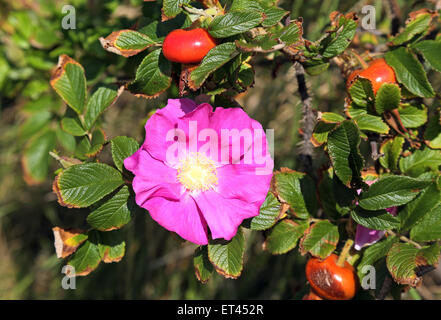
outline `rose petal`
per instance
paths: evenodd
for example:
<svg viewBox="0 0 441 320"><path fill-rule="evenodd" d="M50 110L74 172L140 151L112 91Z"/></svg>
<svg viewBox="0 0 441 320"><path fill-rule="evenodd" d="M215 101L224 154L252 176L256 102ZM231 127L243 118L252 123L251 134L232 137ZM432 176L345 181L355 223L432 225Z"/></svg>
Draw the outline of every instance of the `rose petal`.
<svg viewBox="0 0 441 320"><path fill-rule="evenodd" d="M136 195L135 199L137 204L141 206L150 197L155 196L162 196L171 199L177 199L180 197L181 189L181 185L177 182L176 171L175 169L169 167L161 161L154 159L147 151L140 149L131 156L124 160L124 166L135 175L132 185Z"/></svg>
<svg viewBox="0 0 441 320"><path fill-rule="evenodd" d="M247 202L255 202L260 207L264 200L269 189L272 176L272 174L262 175L256 171L257 166L244 164L234 164L232 165L226 165L219 168L217 170L218 181L217 190L224 198L237 199ZM273 163L271 162L271 172L272 173Z"/></svg>
<svg viewBox="0 0 441 320"><path fill-rule="evenodd" d="M394 206L395 207L386 208L386 211L393 215L394 216L396 216L397 215L398 207Z"/></svg>
<svg viewBox="0 0 441 320"><path fill-rule="evenodd" d="M237 232L237 229L244 219L245 219L259 215L259 206L254 203L249 203L236 199L227 199L222 197L221 195L214 191L210 190L210 191L203 192L194 197L195 201L207 223L210 229L212 238L215 239L222 238L226 240L231 240Z"/></svg>
<svg viewBox="0 0 441 320"><path fill-rule="evenodd" d="M131 171L134 175L143 177L152 181L159 183L177 183L176 173L177 174L175 169L168 166L163 162L156 159L151 156L150 153L143 149L140 149L132 155L124 160L124 165L127 170Z"/></svg>
<svg viewBox="0 0 441 320"><path fill-rule="evenodd" d="M186 98L182 98L180 99L168 99L166 108L162 109L165 113L166 111L168 115L168 117L172 118L176 117L178 118L183 116L193 111L197 106L197 104L193 100Z"/></svg>
<svg viewBox="0 0 441 320"><path fill-rule="evenodd" d="M384 235L386 231L373 230L365 227L361 225L358 225L356 231L355 241L354 248L357 250L361 250L363 247L371 245L375 243L381 239Z"/></svg>
<svg viewBox="0 0 441 320"><path fill-rule="evenodd" d="M190 196L185 195L178 201L172 201L159 197L155 197L145 202L144 206L149 212L151 216L155 221L168 230L176 233L182 238L199 245L204 245L208 244L207 227L206 223L203 217L197 207L194 200Z"/></svg>
<svg viewBox="0 0 441 320"><path fill-rule="evenodd" d="M153 157L166 163L172 166L176 165L178 154L174 157L170 157L167 151L171 150L175 144L180 143L181 150L186 153L192 144L196 142L196 148L189 150L192 152L197 152L197 140L199 131L209 126L209 121L212 111L212 107L208 104L203 104L193 108L193 105L187 106L187 99L176 99L174 100L169 100L169 104L164 108L157 111L147 122L145 127L146 137L142 147L150 153ZM184 114L183 109L189 112ZM185 100L183 102L177 103L181 100Z"/></svg>
<svg viewBox="0 0 441 320"><path fill-rule="evenodd" d="M224 164L238 163L244 154L249 151L253 143L253 121L241 108L231 108L225 109L219 106L212 115L209 127L215 130L219 138L220 153L217 159L213 159Z"/></svg>

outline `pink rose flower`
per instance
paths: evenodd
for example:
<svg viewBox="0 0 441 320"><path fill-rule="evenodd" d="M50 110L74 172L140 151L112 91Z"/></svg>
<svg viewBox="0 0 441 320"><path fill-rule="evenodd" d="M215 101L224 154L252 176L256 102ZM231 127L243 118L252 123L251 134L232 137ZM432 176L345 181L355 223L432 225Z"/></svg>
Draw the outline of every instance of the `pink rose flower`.
<svg viewBox="0 0 441 320"><path fill-rule="evenodd" d="M260 123L250 118L241 108L232 108L226 109L219 107L214 111L211 105L205 103L198 105L191 99L169 99L166 107L156 112L145 124L146 138L140 149L124 160L124 166L134 174L132 185L135 192L135 200L139 206L148 210L152 218L163 227L196 244L204 245L208 243L210 231L212 239L222 238L230 241L235 235L240 224L245 219L257 216L269 189L274 165L269 152L265 134Z"/></svg>
<svg viewBox="0 0 441 320"><path fill-rule="evenodd" d="M360 250L364 247L369 246L377 242L382 239L385 234L385 230L376 230L367 228L361 225L357 225L356 233L355 238L354 247L356 250ZM392 207L385 210L394 216L398 215L397 214L398 207ZM370 181L365 181L369 186L373 184L376 180ZM358 195L361 193L361 189L357 190Z"/></svg>

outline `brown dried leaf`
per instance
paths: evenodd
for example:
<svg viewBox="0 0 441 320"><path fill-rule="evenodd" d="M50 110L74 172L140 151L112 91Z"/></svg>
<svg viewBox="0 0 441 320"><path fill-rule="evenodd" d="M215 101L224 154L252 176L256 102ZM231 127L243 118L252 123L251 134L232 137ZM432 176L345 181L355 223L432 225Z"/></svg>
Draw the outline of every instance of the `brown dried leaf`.
<svg viewBox="0 0 441 320"><path fill-rule="evenodd" d="M79 66L84 70L83 66L73 59L67 55L63 54L59 56L58 65L52 70L51 74L50 83L53 88L55 86L54 85L63 74L65 71L65 66L69 63L75 64Z"/></svg>
<svg viewBox="0 0 441 320"><path fill-rule="evenodd" d="M70 255L75 252L78 247L87 239L87 236L81 238L76 240L75 237L84 234L85 232L84 230L76 229L64 229L57 227L53 227L54 239L54 244L56 252L57 258L64 258Z"/></svg>
<svg viewBox="0 0 441 320"><path fill-rule="evenodd" d="M291 23L295 23L298 26L299 30L299 40L291 45L287 46L282 49L283 52L288 55L292 58L297 61L303 62L307 60L306 59L303 55L303 51L302 47L308 46L312 44L311 42L303 38L303 20L300 16L298 19L291 21Z"/></svg>
<svg viewBox="0 0 441 320"><path fill-rule="evenodd" d="M181 73L179 79L179 94L181 97L187 94L188 93L186 89L188 87L194 91L197 90L197 89L194 84L191 80L190 76L192 71L196 69L199 65L200 64L183 64L181 68Z"/></svg>

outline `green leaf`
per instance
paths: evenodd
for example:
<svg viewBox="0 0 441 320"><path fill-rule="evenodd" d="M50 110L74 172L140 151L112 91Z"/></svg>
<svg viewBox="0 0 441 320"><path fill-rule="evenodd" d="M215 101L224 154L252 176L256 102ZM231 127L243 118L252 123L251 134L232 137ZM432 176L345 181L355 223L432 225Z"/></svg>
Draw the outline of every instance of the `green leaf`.
<svg viewBox="0 0 441 320"><path fill-rule="evenodd" d="M346 110L346 114L351 118L353 118L368 114L367 108L368 107L364 106L365 107L357 105L355 102L351 102L347 107Z"/></svg>
<svg viewBox="0 0 441 320"><path fill-rule="evenodd" d="M352 100L354 101L356 105L366 108L373 104L374 99L374 95L372 87L372 83L368 79L360 77L356 77L355 81L351 85L348 90Z"/></svg>
<svg viewBox="0 0 441 320"><path fill-rule="evenodd" d="M277 34L279 35L278 38L281 42L286 44L288 46L294 44L300 40L302 35L302 25L300 21L296 20L294 21L293 21L287 26L280 30Z"/></svg>
<svg viewBox="0 0 441 320"><path fill-rule="evenodd" d="M231 42L227 42L219 45L209 51L202 61L200 65L195 69L191 73L190 77L191 83L191 87L195 88L199 88L211 73L212 73L219 68L232 59L238 54L235 43Z"/></svg>
<svg viewBox="0 0 441 320"><path fill-rule="evenodd" d="M267 195L265 200L260 209L259 215L250 219L247 221L250 229L255 230L265 230L270 228L277 222L280 212L281 208L281 204L273 194L271 191Z"/></svg>
<svg viewBox="0 0 441 320"><path fill-rule="evenodd" d="M437 263L440 249L438 245L422 248L424 249L418 249L410 244L404 243L395 243L390 250L386 260L388 269L396 282L400 284L413 286L414 287L421 281L421 277L418 277L415 271L416 267L422 266L433 265Z"/></svg>
<svg viewBox="0 0 441 320"><path fill-rule="evenodd" d="M303 173L294 171L288 172L278 172L274 175L276 192L280 200L290 206L295 216L302 219L306 219L313 213L311 209L311 202L316 202L316 200L307 198L312 194L314 197L315 191L311 186L311 182L309 177Z"/></svg>
<svg viewBox="0 0 441 320"><path fill-rule="evenodd" d="M406 174L414 177L418 177L420 175L425 172L430 171L438 172L438 169L441 164L441 152L437 150L433 150L428 148L423 149L425 150L417 150L409 156L401 158L399 163L401 171Z"/></svg>
<svg viewBox="0 0 441 320"><path fill-rule="evenodd" d="M323 259L330 255L336 248L338 243L339 237L338 227L326 220L324 220L315 223L311 226L306 231L303 237L300 242L300 251L302 255L306 254L308 251L312 255Z"/></svg>
<svg viewBox="0 0 441 320"><path fill-rule="evenodd" d="M397 79L401 83L412 93L420 97L433 97L435 94L428 80L422 65L409 51L402 47L387 52L385 56L388 65L389 65L394 69Z"/></svg>
<svg viewBox="0 0 441 320"><path fill-rule="evenodd" d="M262 14L254 11L242 12L238 11L234 11L226 14L215 17L209 25L208 30L211 35L216 38L224 38L243 33L255 27L261 23L263 19Z"/></svg>
<svg viewBox="0 0 441 320"><path fill-rule="evenodd" d="M141 96L147 98L153 98L158 96L171 86L171 64L163 55L161 50L154 50L146 56L138 67L134 81L127 86L128 89L137 96Z"/></svg>
<svg viewBox="0 0 441 320"><path fill-rule="evenodd" d="M47 132L35 136L27 143L22 158L22 163L25 181L29 184L37 184L46 180L49 170L49 162L50 158L49 153L55 146L56 140L56 135L54 131L45 131Z"/></svg>
<svg viewBox="0 0 441 320"><path fill-rule="evenodd" d="M264 12L265 18L261 25L264 27L269 27L274 25L278 23L282 18L286 16L289 12L281 8L275 7L270 7L264 10Z"/></svg>
<svg viewBox="0 0 441 320"><path fill-rule="evenodd" d="M386 230L398 228L400 225L400 220L384 210L374 211L369 211L365 210L358 206L355 210L351 211L351 216L355 222L367 228L375 230Z"/></svg>
<svg viewBox="0 0 441 320"><path fill-rule="evenodd" d="M61 127L63 131L70 134L74 136L83 136L86 134L86 130L83 127L79 118L75 117L75 118L70 117L66 117L61 120Z"/></svg>
<svg viewBox="0 0 441 320"><path fill-rule="evenodd" d="M322 114L314 129L313 135L312 139L314 146L319 146L327 141L328 136L329 132L335 128L337 124L345 120L345 118L338 114L329 112L320 113Z"/></svg>
<svg viewBox="0 0 441 320"><path fill-rule="evenodd" d="M123 257L125 253L125 242L123 239L123 233L119 230L115 230L117 231L103 232L91 231L96 233L99 240L98 246L101 258L104 263L108 263L119 262Z"/></svg>
<svg viewBox="0 0 441 320"><path fill-rule="evenodd" d="M441 195L440 191L435 183L431 183L427 188L423 190L419 197L408 203L405 208L400 214L402 230L407 230L411 228L416 224L428 214L436 207L440 204L441 200Z"/></svg>
<svg viewBox="0 0 441 320"><path fill-rule="evenodd" d="M75 152L75 157L84 160L88 158L94 157L102 151L103 145L106 141L105 133L101 129L97 129L92 132L92 140L87 136L82 137L76 147Z"/></svg>
<svg viewBox="0 0 441 320"><path fill-rule="evenodd" d="M99 39L104 49L110 52L121 55L125 57L129 57L135 55L153 45L157 43L145 34L137 31L126 29L126 30L113 31L110 35L105 38L101 38Z"/></svg>
<svg viewBox="0 0 441 320"><path fill-rule="evenodd" d="M423 104L419 107L408 105L401 105L398 110L400 117L401 120L405 128L417 128L423 125L427 122L427 109Z"/></svg>
<svg viewBox="0 0 441 320"><path fill-rule="evenodd" d="M355 35L356 30L358 25L355 19L344 17L346 16L341 15L335 28L327 37L320 42L322 56L329 59L336 56L340 54L348 47L352 40Z"/></svg>
<svg viewBox="0 0 441 320"><path fill-rule="evenodd" d="M377 92L375 99L375 107L377 114L381 114L386 111L390 111L399 107L401 96L401 92L399 87L397 84L387 83L383 83Z"/></svg>
<svg viewBox="0 0 441 320"><path fill-rule="evenodd" d="M114 103L118 95L118 91L111 88L103 87L99 87L90 98L87 104L86 111L84 118L85 128L86 130L90 130L93 126L98 118L108 107Z"/></svg>
<svg viewBox="0 0 441 320"><path fill-rule="evenodd" d="M254 84L254 77L255 75L253 67L251 65L244 63L239 67L237 82L241 91L243 91L250 87Z"/></svg>
<svg viewBox="0 0 441 320"><path fill-rule="evenodd" d="M365 115L361 115L354 117L353 116L353 120L359 128L361 130L369 131L386 134L389 132L389 126L385 123L384 122L381 117L376 116L368 114L363 114Z"/></svg>
<svg viewBox="0 0 441 320"><path fill-rule="evenodd" d="M231 6L228 11L249 11L260 12L264 11L264 9L261 4L257 1L253 0L233 0L235 1L231 1Z"/></svg>
<svg viewBox="0 0 441 320"><path fill-rule="evenodd" d="M121 171L123 170L123 160L132 155L139 149L139 145L137 141L132 138L124 136L119 136L111 139L111 149L112 157L116 167Z"/></svg>
<svg viewBox="0 0 441 320"><path fill-rule="evenodd" d="M308 222L303 222L299 224L290 219L284 219L279 222L271 229L267 233L265 239L264 246L265 250L266 250L273 254L283 254L295 248L299 239L300 239L308 227Z"/></svg>
<svg viewBox="0 0 441 320"><path fill-rule="evenodd" d="M120 49L125 50L143 50L148 46L154 44L155 42L151 40L148 36L139 32L132 30L127 30L123 32L120 32L115 42L116 46Z"/></svg>
<svg viewBox="0 0 441 320"><path fill-rule="evenodd" d="M410 238L415 241L435 241L441 239L441 205L437 205L437 206L433 208L428 212L424 216L420 221L420 222L413 227L410 232Z"/></svg>
<svg viewBox="0 0 441 320"><path fill-rule="evenodd" d="M258 35L254 38L253 39L246 42L243 40L236 40L235 43L236 45L241 51L246 52L269 52L273 50L275 46L277 46L279 43L275 37L273 35L269 34L264 34L266 35Z"/></svg>
<svg viewBox="0 0 441 320"><path fill-rule="evenodd" d="M430 181L416 179L405 176L387 176L380 178L376 183L372 184L367 192L362 192L359 204L363 209L375 211L395 206L399 206L407 203L414 199L420 192L424 188L430 184Z"/></svg>
<svg viewBox="0 0 441 320"><path fill-rule="evenodd" d="M395 45L400 45L406 42L410 41L416 37L414 36L420 35L427 32L431 22L432 18L432 14L428 13L419 15L414 19L407 23L405 29L396 36L392 38L391 42Z"/></svg>
<svg viewBox="0 0 441 320"><path fill-rule="evenodd" d="M91 272L97 268L101 261L101 257L99 248L97 243L92 242L88 239L80 246L72 256L67 264L75 268L75 276L83 276L87 275Z"/></svg>
<svg viewBox="0 0 441 320"><path fill-rule="evenodd" d="M122 238L122 234L118 231L106 232L99 232L94 230L88 231L88 239L78 248L69 261L68 264L75 268L75 276L83 276L87 275L98 267L99 263L102 261L106 263L119 262L125 254L125 243Z"/></svg>
<svg viewBox="0 0 441 320"><path fill-rule="evenodd" d="M99 163L86 163L71 166L60 173L54 182L54 191L57 193L59 204L69 207L87 207L100 200L105 196L113 191L118 187L123 184L121 173L115 169L105 164Z"/></svg>
<svg viewBox="0 0 441 320"><path fill-rule="evenodd" d="M318 121L314 129L313 134L311 139L314 146L318 147L327 142L329 132L333 130L337 125L336 123L327 123L322 121Z"/></svg>
<svg viewBox="0 0 441 320"><path fill-rule="evenodd" d="M114 195L97 208L91 212L87 218L87 222L95 229L103 231L107 231L121 228L131 220L131 208L134 204L129 201L130 194L127 186L124 186Z"/></svg>
<svg viewBox="0 0 441 320"><path fill-rule="evenodd" d="M214 269L208 257L208 253L207 246L200 246L196 248L194 255L193 262L197 279L202 283L206 283L208 281L212 274Z"/></svg>
<svg viewBox="0 0 441 320"><path fill-rule="evenodd" d="M374 265L378 261L387 255L390 249L394 244L398 242L398 237L388 237L384 240L369 246L363 251L363 255L357 267L358 274L360 279L362 280L364 275L362 271L364 266Z"/></svg>
<svg viewBox="0 0 441 320"><path fill-rule="evenodd" d="M395 137L395 138L387 140L381 145L380 149L380 153L385 155L379 159L381 165L386 168L392 170L397 170L398 166L398 160L400 156L402 151L402 147L404 143L404 138L399 136Z"/></svg>
<svg viewBox="0 0 441 320"><path fill-rule="evenodd" d="M322 114L321 112L321 116L320 120L326 123L339 123L344 121L345 119L344 117L338 114L330 112L323 112Z"/></svg>
<svg viewBox="0 0 441 320"><path fill-rule="evenodd" d="M245 241L243 233L241 228L238 228L237 233L233 239L229 241L221 240L215 240L208 244L208 258L215 268L217 272L227 278L231 278L235 279L240 276L243 268L243 257L245 249Z"/></svg>
<svg viewBox="0 0 441 320"><path fill-rule="evenodd" d="M101 152L103 145L106 141L106 137L104 131L101 129L97 129L92 132L92 138L90 143L91 147L88 152L87 151L85 155L88 157L92 157L96 156L99 152Z"/></svg>
<svg viewBox="0 0 441 320"><path fill-rule="evenodd" d="M415 48L418 52L422 54L424 58L427 62L431 68L439 72L441 72L441 42L433 40L427 40L419 42L412 46L412 48Z"/></svg>
<svg viewBox="0 0 441 320"><path fill-rule="evenodd" d="M363 166L363 159L360 154L359 150L360 138L359 129L352 121L346 120L340 124L337 128L328 134L328 140L327 144L330 157L336 174L345 185L349 185L352 181L356 181L360 179L360 172Z"/></svg>
<svg viewBox="0 0 441 320"><path fill-rule="evenodd" d="M79 63L66 55L62 55L59 59L58 65L56 69L53 73L50 81L51 85L60 96L73 110L79 114L83 113L86 97L86 81L84 69Z"/></svg>
<svg viewBox="0 0 441 320"><path fill-rule="evenodd" d="M179 14L182 10L182 5L187 4L191 2L190 0L163 0L163 4L162 11L163 15L168 18L173 18Z"/></svg>

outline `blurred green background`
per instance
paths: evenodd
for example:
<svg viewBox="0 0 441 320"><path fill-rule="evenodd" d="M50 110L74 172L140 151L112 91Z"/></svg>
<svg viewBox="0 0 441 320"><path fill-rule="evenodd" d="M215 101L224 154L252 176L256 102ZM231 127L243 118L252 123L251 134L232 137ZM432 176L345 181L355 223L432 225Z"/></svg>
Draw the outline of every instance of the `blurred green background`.
<svg viewBox="0 0 441 320"><path fill-rule="evenodd" d="M120 263L103 264L88 276L76 279L76 290L64 290L61 286L63 261L56 258L53 243L52 227L82 227L87 213L80 209L67 209L59 206L50 186L58 165L51 159L46 178L42 183L28 185L21 165L21 155L28 145L29 139L46 126L57 126L57 121L64 113L65 107L49 86L50 70L56 65L59 54L65 53L77 60L85 67L89 88L99 83L107 83L132 79L143 54L128 59L104 51L97 39L116 30L133 27L141 17L157 20L160 16L160 4L138 0L72 0L68 2L41 0L35 1L21 0L0 2L0 272L0 299L269 299L290 299L302 296L305 285L304 266L305 260L296 249L283 256L273 256L262 250L263 236L258 233L247 233L247 246L243 275L237 280L228 280L216 274L205 285L199 284L194 275L192 256L195 246L182 241L158 225L144 212L140 210L130 224L123 229L127 240L126 255ZM276 79L272 79L273 62L255 56L256 80L254 87L238 99L244 109L267 128L275 128L275 156L276 168L283 166L296 168L296 146L299 141L298 133L301 107L294 70L288 63L282 66ZM328 14L335 10L360 12L363 5L370 4L375 6L377 14L377 30L387 33L390 28L391 14L387 1L287 0L280 2L280 6L292 12L291 18L303 17L305 38L317 40L329 23ZM178 96L175 88L155 100L138 99L125 92L105 114L104 128L109 138L119 135L129 135L141 142L143 138L143 126L148 113L165 103L167 98ZM338 68L333 64L330 69L319 76L307 78L309 90L313 98L313 106L322 111L342 112L345 93L343 78ZM435 299L441 297L441 274L438 270L426 276L424 286L417 289L422 298ZM74 6L76 13L76 30L61 29L62 7L66 4ZM426 6L433 7L433 2L397 0L404 20L409 11ZM327 161L319 151L314 159L317 168ZM69 151L69 142L60 148ZM109 156L105 149L104 158Z"/></svg>

